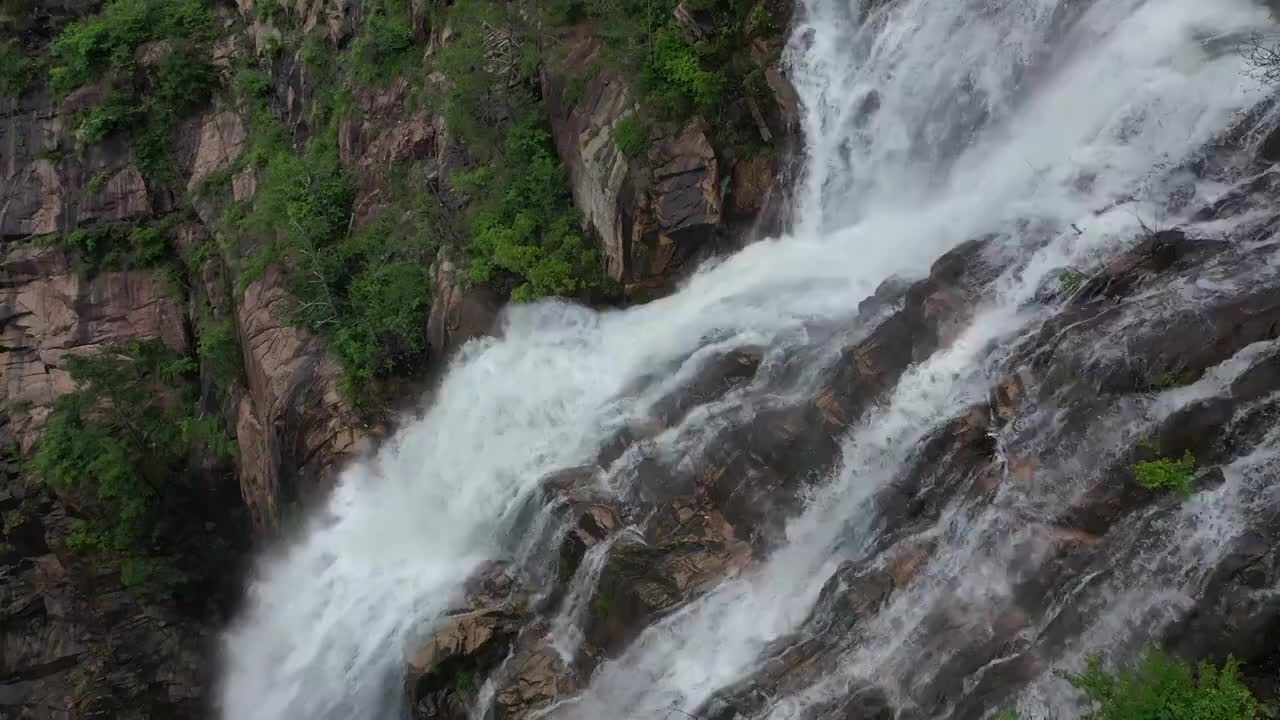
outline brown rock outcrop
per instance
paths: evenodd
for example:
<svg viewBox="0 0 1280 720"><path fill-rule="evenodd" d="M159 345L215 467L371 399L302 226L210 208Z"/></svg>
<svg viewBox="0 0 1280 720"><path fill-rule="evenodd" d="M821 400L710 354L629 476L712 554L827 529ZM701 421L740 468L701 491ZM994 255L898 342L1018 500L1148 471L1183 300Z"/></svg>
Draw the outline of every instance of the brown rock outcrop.
<svg viewBox="0 0 1280 720"><path fill-rule="evenodd" d="M158 276L149 272L108 272L87 280L78 274L62 251L27 243L0 243L0 276L6 278L0 286L0 407L7 407L14 417L14 432L25 450L33 445L55 398L74 389L65 368L67 355L96 353L127 341L157 339L183 354L190 349L182 306Z"/></svg>
<svg viewBox="0 0 1280 720"><path fill-rule="evenodd" d="M240 443L242 492L255 526L261 530L273 528L285 503L318 496L350 457L364 450L367 433L340 392L341 370L322 339L286 321L290 300L278 271L273 270L247 287L235 314L243 352L249 393L238 410L237 435Z"/></svg>
<svg viewBox="0 0 1280 720"><path fill-rule="evenodd" d="M432 352L438 360L442 360L468 340L489 334L494 330L502 303L496 292L484 285L468 285L463 272L453 260L448 248L442 248L431 268L434 293L428 321L428 338Z"/></svg>
<svg viewBox="0 0 1280 720"><path fill-rule="evenodd" d="M542 83L557 150L566 168L575 202L600 240L609 277L623 284L629 296L640 300L669 290L679 275L724 246L727 214L723 198L728 177L709 139L707 126L696 118L682 125L665 123L654 126L646 152L630 159L619 149L615 135L619 123L638 112L635 97L620 74L603 64L601 71L583 80L579 68L600 65L601 42L589 26L576 26L561 35L556 59L544 68ZM734 209L746 214L758 212L768 191L755 187L774 174L749 165L735 184L744 196Z"/></svg>

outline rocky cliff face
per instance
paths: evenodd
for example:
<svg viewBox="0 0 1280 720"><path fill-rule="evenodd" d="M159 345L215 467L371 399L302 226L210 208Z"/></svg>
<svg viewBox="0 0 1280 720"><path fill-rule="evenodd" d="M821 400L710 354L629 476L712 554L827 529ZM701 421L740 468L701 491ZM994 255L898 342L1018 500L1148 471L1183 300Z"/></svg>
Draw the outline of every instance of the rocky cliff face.
<svg viewBox="0 0 1280 720"><path fill-rule="evenodd" d="M557 148L565 164L576 203L600 238L609 277L623 285L629 296L644 298L670 290L672 283L703 260L748 238L756 220L775 232L780 220L786 163L784 152L764 152L752 157L735 157L717 153L709 137L713 130L702 120L644 126L644 151L629 156L618 143L619 126L641 113L641 100L619 70L609 68L601 56L605 48L592 25L577 25L561 32L553 59L544 66L541 80ZM786 149L793 140L799 109L792 90L777 66L781 37L759 38L757 56L761 71L771 77L774 106L761 109L753 97L740 100L762 141ZM777 13L779 26L786 27L789 8L761 2L762 12ZM602 68L583 77L583 68Z"/></svg>
<svg viewBox="0 0 1280 720"><path fill-rule="evenodd" d="M431 197L432 232L451 238L421 262L433 299L411 322L436 367L469 338L492 331L507 296L503 286L475 282L467 273L467 198L450 187L453 174L476 169L476 149L457 140L438 102L458 80L438 72L423 82L407 68L341 82L332 71L362 50L371 17L388 12L384 3L346 1L213 3L213 34L200 46L212 71L210 100L178 118L163 142L171 170L154 176L129 129L89 136L85 120L115 97L120 83L105 76L61 95L44 81L53 41L68 28L107 13L112 2L32 0L0 16L5 51L36 64L0 105L0 452L4 615L0 632L0 716L14 718L186 717L207 715L212 639L229 604L220 600L197 606L139 594L121 584L117 558L95 555L67 542L84 511L77 501L42 484L30 463L58 399L77 390L66 361L152 340L197 362L198 416L215 416L237 446L233 473L215 472L197 461L190 466L215 515L245 512L257 539L270 539L302 505L323 497L338 470L377 442L384 417L348 389L332 336L297 321L296 281L279 264L252 271L246 265L263 246L246 245L225 222L229 208L252 207L271 178L260 155L263 125L235 88L247 67L265 70L267 106L298 153L328 128L316 118L332 108L334 84L344 82L345 101L332 120L338 160L355 187L344 234L380 223L412 225L402 186L406 172L415 184L406 192ZM625 77L600 59L590 23L549 35L560 61L543 64L539 97L589 237L605 259L602 269L637 301L666 291L700 259L730 246L770 202L794 108L766 108L758 128L779 151L735 159L713 141L714 122L696 118L657 124L646 153L624 158L610 130L636 103ZM403 57L435 57L458 35L424 4L406 3L411 36L394 40ZM503 643L523 615L512 608L491 632L465 629L421 661L423 669ZM158 73L172 44L159 41L141 45L129 61ZM430 369L391 370L380 382L417 393ZM246 544L241 529L211 522L189 530ZM785 24L777 27L760 59L773 75ZM499 584L491 594L519 606L519 589ZM142 244L154 228L163 239L153 255ZM569 98L566 86L585 83L585 92Z"/></svg>

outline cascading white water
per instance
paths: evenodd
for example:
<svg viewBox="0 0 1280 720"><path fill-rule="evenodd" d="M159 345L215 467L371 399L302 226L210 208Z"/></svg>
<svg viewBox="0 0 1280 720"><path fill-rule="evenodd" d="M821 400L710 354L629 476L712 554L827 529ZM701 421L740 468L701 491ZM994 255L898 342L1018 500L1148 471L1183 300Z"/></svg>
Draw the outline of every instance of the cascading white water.
<svg viewBox="0 0 1280 720"><path fill-rule="evenodd" d="M998 233L1019 261L988 290L986 304L961 338L903 377L890 401L845 442L840 470L788 529L788 543L751 575L731 581L643 633L624 654L601 667L584 693L556 708L567 717L601 718L620 706L643 712L694 706L751 669L762 646L801 622L840 557L832 551L869 498L929 430L987 391L995 341L1011 338L1038 320L1023 307L1055 268L1093 264L1131 240L1142 216L1155 220L1168 170L1198 150L1241 109L1263 99L1245 76L1229 39L1271 24L1267 12L1251 0L896 0L804 0L789 56L805 108L809 174L797 194L797 229L786 238L759 242L699 273L672 297L622 312L597 312L554 302L508 309L499 338L474 341L456 358L424 418L410 423L376 457L347 469L331 500L291 545L264 559L249 592L248 609L227 634L220 701L226 720L298 720L395 717L404 645L456 600L464 581L482 564L507 553L510 522L547 472L588 461L607 437L705 359L699 348L765 347L775 357L805 346L809 322L851 318L860 302L891 274L920 275L943 251L979 234ZM847 659L850 674L866 663L902 663L901 650L886 644ZM684 368L638 395L628 393L640 379L674 363ZM824 696L819 686L773 711L781 719ZM1027 220L1053 232L1026 238ZM981 592L1000 593L998 573ZM664 441L688 442L673 430Z"/></svg>

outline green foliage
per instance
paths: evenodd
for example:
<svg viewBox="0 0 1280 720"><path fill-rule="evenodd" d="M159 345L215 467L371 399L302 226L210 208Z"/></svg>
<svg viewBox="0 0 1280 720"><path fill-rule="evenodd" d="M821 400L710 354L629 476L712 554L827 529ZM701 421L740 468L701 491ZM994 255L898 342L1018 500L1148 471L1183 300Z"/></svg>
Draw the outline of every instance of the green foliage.
<svg viewBox="0 0 1280 720"><path fill-rule="evenodd" d="M9 41L0 42L0 98L15 98L21 96L33 83L39 71L39 64L27 55L23 49L15 42Z"/></svg>
<svg viewBox="0 0 1280 720"><path fill-rule="evenodd" d="M49 72L50 88L61 97L90 82L105 78L111 90L103 102L79 115L78 135L87 143L96 143L117 132L129 132L139 166L151 178L171 178L173 174L170 143L177 121L207 100L215 78L206 49L213 33L213 17L203 0L110 0L99 13L67 25L51 46L52 67Z"/></svg>
<svg viewBox="0 0 1280 720"><path fill-rule="evenodd" d="M650 146L650 130L648 124L635 115L628 115L618 122L615 128L615 141L620 151L627 157L635 157L646 153Z"/></svg>
<svg viewBox="0 0 1280 720"><path fill-rule="evenodd" d="M90 357L70 357L67 368L77 389L57 400L33 460L34 471L55 490L78 498L85 517L67 540L72 546L120 561L124 583L143 592L167 593L199 577L217 559L210 555L217 545L191 529L191 518L206 512L196 489L192 487L188 463L192 454L201 451L226 456L232 444L218 420L193 417L194 398L190 386L195 363L156 342L137 342Z"/></svg>
<svg viewBox="0 0 1280 720"><path fill-rule="evenodd" d="M475 672L471 670L459 670L454 677L454 687L458 692L468 693L476 689L477 685L477 680Z"/></svg>
<svg viewBox="0 0 1280 720"><path fill-rule="evenodd" d="M238 98L260 113L267 110L267 102L270 96L271 86L271 79L268 74L256 69L246 67L239 70L234 79L233 88Z"/></svg>
<svg viewBox="0 0 1280 720"><path fill-rule="evenodd" d="M1139 463L1131 468L1139 484L1148 489L1156 491L1175 491L1187 498L1193 493L1193 483L1196 467L1196 460L1192 452L1188 449L1181 459L1176 461L1161 457L1154 460Z"/></svg>
<svg viewBox="0 0 1280 720"><path fill-rule="evenodd" d="M204 3L199 0L110 0L99 13L68 25L54 42L51 49L54 65L50 72L51 86L56 95L65 95L86 83L101 77L104 72L137 71L137 51L146 43L164 40L205 40L212 27L212 17Z"/></svg>
<svg viewBox="0 0 1280 720"><path fill-rule="evenodd" d="M203 366L207 371L216 391L224 391L243 377L243 361L235 324L231 317L216 318L208 307L201 307L196 315L197 335L197 351Z"/></svg>
<svg viewBox="0 0 1280 720"><path fill-rule="evenodd" d="M256 0L254 8L255 17L259 23L273 23L279 15L281 10L278 0Z"/></svg>
<svg viewBox="0 0 1280 720"><path fill-rule="evenodd" d="M353 43L351 51L352 67L355 76L365 82L385 83L399 76L415 56L414 48L415 42L412 11L409 0L365 0L366 20L362 31Z"/></svg>
<svg viewBox="0 0 1280 720"><path fill-rule="evenodd" d="M1063 272L1059 277L1059 281L1060 287L1064 295L1068 297L1075 294L1084 284L1088 277L1083 273L1073 269L1070 269Z"/></svg>
<svg viewBox="0 0 1280 720"><path fill-rule="evenodd" d="M726 104L724 99L762 94L762 88L749 77L760 70L750 55L751 38L775 30L769 11L752 0L692 0L683 6L699 27L697 32L681 26L674 17L678 0L582 0L572 3L561 2L551 18L573 23L582 17L593 19L603 38L611 63L630 76L644 95L642 105L660 115L679 118L696 113L717 118Z"/></svg>
<svg viewBox="0 0 1280 720"><path fill-rule="evenodd" d="M643 84L651 99L659 104L660 109L669 114L678 116L696 112L711 116L716 114L726 80L722 74L706 68L700 55L679 29L667 28L656 33L651 59L642 78Z"/></svg>
<svg viewBox="0 0 1280 720"><path fill-rule="evenodd" d="M103 191L106 187L110 180L110 173L102 172L94 175L86 185L86 189L91 193L97 194Z"/></svg>
<svg viewBox="0 0 1280 720"><path fill-rule="evenodd" d="M344 390L354 401L365 401L376 380L417 370L427 357L425 322L431 299L428 269L437 248L426 208L430 200L414 187L394 187L395 202L372 221L355 230L351 212L355 193L354 181L338 161L335 133L318 135L302 155L290 149L277 125L261 116L255 120L255 132L246 161L261 168L258 191L251 208L230 213L226 222L231 233L252 243L259 250L241 270L241 283L251 282L271 264L278 264L295 302L292 318L298 324L330 338L344 371Z"/></svg>
<svg viewBox="0 0 1280 720"><path fill-rule="evenodd" d="M537 84L539 62L538 39L529 35L525 20L513 10L513 5L486 0L478 0L468 3L459 3L450 8L446 21L454 34L438 54L435 65L449 81L443 110L449 127L484 161L498 160L496 150L503 146L505 127L539 110Z"/></svg>
<svg viewBox="0 0 1280 720"><path fill-rule="evenodd" d="M1066 676L1072 685L1084 692L1092 710L1086 717L1092 720L1252 720L1258 716L1259 708L1251 693L1238 679L1239 664L1230 657L1221 669L1203 661L1194 672L1190 666L1158 649L1148 649L1143 653L1136 668L1115 673L1106 673L1097 657L1089 659L1084 673Z"/></svg>
<svg viewBox="0 0 1280 720"><path fill-rule="evenodd" d="M91 277L99 272L157 268L175 261L171 243L174 219L169 218L155 222L139 224L118 224L85 226L71 231L62 236L62 245L75 256L80 273Z"/></svg>
<svg viewBox="0 0 1280 720"><path fill-rule="evenodd" d="M511 129L505 144L505 163L479 183L475 177L463 179L463 187L485 187L484 193L472 193L475 208L471 225L471 280L486 282L500 281L504 274L513 281L512 300L526 301L549 295L576 295L599 287L603 284L598 257L592 245L583 236L580 219L572 203L563 169L550 144L549 135L537 119L530 119Z"/></svg>

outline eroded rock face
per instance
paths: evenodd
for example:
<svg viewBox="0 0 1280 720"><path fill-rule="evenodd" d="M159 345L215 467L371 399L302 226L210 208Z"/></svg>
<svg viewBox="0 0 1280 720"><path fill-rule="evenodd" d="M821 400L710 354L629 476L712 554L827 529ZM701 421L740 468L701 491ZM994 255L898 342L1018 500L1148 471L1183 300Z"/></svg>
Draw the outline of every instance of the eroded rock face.
<svg viewBox="0 0 1280 720"><path fill-rule="evenodd" d="M290 300L277 270L250 284L235 312L244 358L249 395L240 404L236 426L241 455L241 488L256 528L273 528L285 503L319 496L349 458L365 450L368 436L340 392L341 370L322 339L289 323L285 318Z"/></svg>
<svg viewBox="0 0 1280 720"><path fill-rule="evenodd" d="M181 354L190 350L182 305L158 276L149 272L107 272L86 280L60 250L27 243L0 243L0 275L6 279L0 286L0 403L13 415L14 433L25 451L32 447L56 398L75 389L65 368L68 355L96 354L106 348L135 340L159 340Z"/></svg>
<svg viewBox="0 0 1280 720"><path fill-rule="evenodd" d="M470 339L489 334L495 329L501 300L493 290L484 285L468 285L463 272L453 260L448 248L443 247L431 269L434 294L428 322L428 337L431 349L436 358L442 361L453 351Z"/></svg>
<svg viewBox="0 0 1280 720"><path fill-rule="evenodd" d="M578 26L564 32L557 45L556 59L544 68L542 83L556 147L568 173L574 200L600 239L609 278L622 283L630 297L643 300L670 291L677 279L703 259L728 246L726 229L732 219L736 228L746 227L765 207L778 178L773 156L761 155L728 172L710 143L708 126L696 119L682 125L660 124L653 128L645 153L628 158L616 143L616 127L638 112L635 96L621 75L607 65L584 81L579 68L598 65L603 47L589 26ZM733 189L731 206L725 207L726 191Z"/></svg>
<svg viewBox="0 0 1280 720"><path fill-rule="evenodd" d="M430 636L413 653L407 663L406 687L410 705L416 718L466 718L468 705L475 701L481 679L496 668L509 654L517 636L530 618L529 599L503 567L495 565L482 570L469 585L460 605L444 615L434 627Z"/></svg>
<svg viewBox="0 0 1280 720"><path fill-rule="evenodd" d="M237 159L243 150L247 139L247 132L243 121L238 113L229 110L213 111L200 119L198 134L195 139L190 165L187 187L189 192L196 192L204 181L214 173L229 165Z"/></svg>

